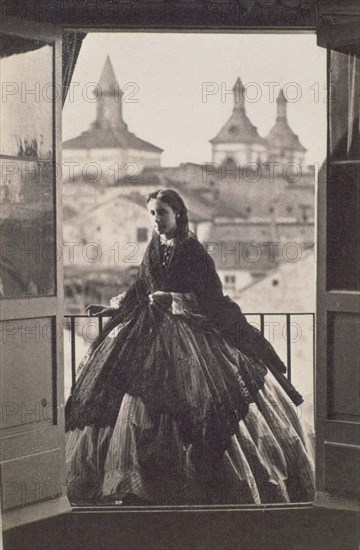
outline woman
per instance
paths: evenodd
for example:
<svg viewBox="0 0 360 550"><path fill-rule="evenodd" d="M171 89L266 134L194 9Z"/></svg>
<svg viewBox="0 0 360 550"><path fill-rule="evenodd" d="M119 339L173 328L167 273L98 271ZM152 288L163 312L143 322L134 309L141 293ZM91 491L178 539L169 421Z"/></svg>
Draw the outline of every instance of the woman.
<svg viewBox="0 0 360 550"><path fill-rule="evenodd" d="M222 293L222 287L212 259L188 227L187 209L181 197L173 190L166 189L149 194L147 204L154 231L134 284L118 301L117 307L105 308L100 313L111 316L111 320L91 348L78 370L78 381L66 405L67 457L69 496L75 502L128 502L163 504L259 503L268 502L310 501L313 495L314 468L309 439L300 424L295 406L303 400L283 375L286 369L270 344L246 320L239 307ZM97 306L90 306L90 314L98 312Z"/></svg>

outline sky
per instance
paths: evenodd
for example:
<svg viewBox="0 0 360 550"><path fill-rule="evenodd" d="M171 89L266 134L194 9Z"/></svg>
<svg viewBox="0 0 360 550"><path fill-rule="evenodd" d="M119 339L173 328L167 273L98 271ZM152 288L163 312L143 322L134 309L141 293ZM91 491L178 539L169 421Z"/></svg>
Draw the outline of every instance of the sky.
<svg viewBox="0 0 360 550"><path fill-rule="evenodd" d="M245 104L247 114L261 136L265 137L275 122L276 114L276 96L282 86L288 101L288 122L307 150L306 164L323 163L326 149L326 51L316 46L316 35L311 33L304 34L184 33L121 32L117 33L89 33L84 40L74 72L71 90L63 110L63 140L78 136L95 119L96 101L92 94L100 77L107 55L109 55L119 84L125 93L123 97L123 115L129 129L139 137L164 149L161 162L165 166L176 166L183 162L211 162L211 146L208 141L213 138L231 115L234 99L230 91L239 75L246 88Z"/></svg>

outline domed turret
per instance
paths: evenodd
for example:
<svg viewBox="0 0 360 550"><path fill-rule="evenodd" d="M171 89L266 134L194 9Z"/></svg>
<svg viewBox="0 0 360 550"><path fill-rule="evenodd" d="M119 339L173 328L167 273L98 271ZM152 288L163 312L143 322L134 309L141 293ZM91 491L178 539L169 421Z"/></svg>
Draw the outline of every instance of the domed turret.
<svg viewBox="0 0 360 550"><path fill-rule="evenodd" d="M276 160L277 162L286 163L293 162L302 166L304 161L304 157L306 149L301 143L298 137L289 126L287 119L287 100L282 89L281 89L277 98L277 113L276 122L270 131L266 138L269 160Z"/></svg>
<svg viewBox="0 0 360 550"><path fill-rule="evenodd" d="M246 90L239 76L233 88L234 98L234 102L232 114L226 123L219 132L210 142L213 148L213 161L218 163L229 160L238 162L242 165L251 162L257 162L259 158L265 161L266 153L266 142L258 133L257 129L251 122L246 114L245 105Z"/></svg>

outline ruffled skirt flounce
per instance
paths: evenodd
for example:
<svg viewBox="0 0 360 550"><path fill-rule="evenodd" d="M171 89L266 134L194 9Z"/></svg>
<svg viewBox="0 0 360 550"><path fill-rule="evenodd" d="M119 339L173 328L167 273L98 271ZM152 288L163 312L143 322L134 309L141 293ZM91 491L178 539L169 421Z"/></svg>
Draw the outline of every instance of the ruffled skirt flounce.
<svg viewBox="0 0 360 550"><path fill-rule="evenodd" d="M171 314L153 314L147 305L136 318L120 325L84 360L79 370L79 381L68 407L70 414L66 448L68 498L75 503L120 502L129 494L152 504L243 504L306 502L313 500L314 480L313 437L301 420L301 407L295 407L276 379L261 361L255 362L227 343L212 326L205 326L200 318L189 319Z"/></svg>

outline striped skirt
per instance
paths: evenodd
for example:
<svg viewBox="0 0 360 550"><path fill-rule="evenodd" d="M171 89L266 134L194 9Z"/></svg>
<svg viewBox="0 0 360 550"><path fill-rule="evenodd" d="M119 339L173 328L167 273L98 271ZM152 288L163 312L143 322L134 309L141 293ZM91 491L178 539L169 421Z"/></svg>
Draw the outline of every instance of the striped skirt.
<svg viewBox="0 0 360 550"><path fill-rule="evenodd" d="M313 438L300 419L301 408L293 405L272 374L268 372L262 389L258 391L255 402L251 404L245 417L239 422L227 448L223 453L211 453L194 443L184 443L179 432L178 423L168 414L150 414L140 397L125 394L114 426L101 427L87 426L82 430L76 429L67 433L67 478L69 499L74 503L120 503L126 496L133 495L145 502L158 505L191 504L223 504L308 502L313 499L314 473Z"/></svg>

